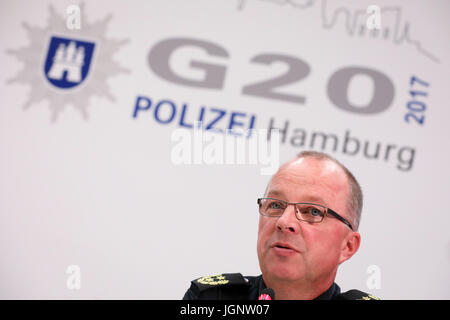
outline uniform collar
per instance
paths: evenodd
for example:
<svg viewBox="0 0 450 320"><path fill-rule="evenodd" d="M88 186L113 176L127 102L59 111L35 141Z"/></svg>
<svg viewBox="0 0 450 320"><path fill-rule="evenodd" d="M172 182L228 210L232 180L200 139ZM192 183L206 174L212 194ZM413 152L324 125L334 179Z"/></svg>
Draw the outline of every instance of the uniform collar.
<svg viewBox="0 0 450 320"><path fill-rule="evenodd" d="M336 296L340 294L341 290L339 286L335 283L333 283L327 290L313 300L331 300L335 298ZM264 282L262 275L256 278L258 279L257 280L253 286L254 288L256 284L258 294L257 295L256 299L260 296L261 292L266 288L266 284Z"/></svg>
<svg viewBox="0 0 450 320"><path fill-rule="evenodd" d="M333 300L336 296L340 294L341 291L339 286L335 283L333 283L328 290L327 290L316 298L313 300Z"/></svg>

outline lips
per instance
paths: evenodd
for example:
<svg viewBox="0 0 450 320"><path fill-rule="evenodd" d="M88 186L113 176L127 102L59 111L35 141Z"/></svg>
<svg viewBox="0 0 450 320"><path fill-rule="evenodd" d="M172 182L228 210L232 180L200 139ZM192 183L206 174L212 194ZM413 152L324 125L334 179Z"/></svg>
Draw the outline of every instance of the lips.
<svg viewBox="0 0 450 320"><path fill-rule="evenodd" d="M289 256L299 252L297 249L296 249L291 245L289 243L283 242L277 241L279 242L275 242L271 247L274 251L276 253L280 255L287 256Z"/></svg>

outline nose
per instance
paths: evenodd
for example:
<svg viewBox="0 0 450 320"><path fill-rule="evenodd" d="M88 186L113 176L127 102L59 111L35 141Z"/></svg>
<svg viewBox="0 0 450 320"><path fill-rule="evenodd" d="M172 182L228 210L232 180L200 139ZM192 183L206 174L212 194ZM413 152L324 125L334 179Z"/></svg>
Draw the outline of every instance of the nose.
<svg viewBox="0 0 450 320"><path fill-rule="evenodd" d="M294 205L289 205L278 219L276 225L278 231L282 232L286 232L294 234L298 233L300 228L299 223L300 222L296 217L295 211L296 209Z"/></svg>

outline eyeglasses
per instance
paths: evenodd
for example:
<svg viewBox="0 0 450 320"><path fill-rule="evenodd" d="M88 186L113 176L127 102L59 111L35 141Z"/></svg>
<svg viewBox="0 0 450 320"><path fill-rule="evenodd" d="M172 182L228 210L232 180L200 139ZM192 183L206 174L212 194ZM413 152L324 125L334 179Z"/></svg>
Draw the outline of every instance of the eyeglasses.
<svg viewBox="0 0 450 320"><path fill-rule="evenodd" d="M319 223L323 221L325 214L330 214L348 226L352 231L353 228L350 222L340 215L331 209L326 207L322 205L311 203L292 203L282 200L271 198L258 198L257 202L259 206L259 213L264 216L273 217L281 217L288 205L294 205L296 218L301 221L305 221L311 223Z"/></svg>

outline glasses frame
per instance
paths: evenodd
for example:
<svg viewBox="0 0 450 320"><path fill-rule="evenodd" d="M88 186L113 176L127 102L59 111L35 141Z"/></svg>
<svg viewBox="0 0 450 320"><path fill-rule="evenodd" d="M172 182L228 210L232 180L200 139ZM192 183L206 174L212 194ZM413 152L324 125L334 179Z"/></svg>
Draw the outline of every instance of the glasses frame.
<svg viewBox="0 0 450 320"><path fill-rule="evenodd" d="M326 209L326 214L328 213L342 222L346 225L353 231L353 227L351 223L346 219L333 210L323 205L318 204L314 203L304 202L289 202L282 200L274 198L257 198L257 203L259 207L259 213L264 216L271 217L281 217L281 216L284 212L279 216L271 216L261 213L261 201L264 200L275 200L285 204L286 206L285 211L289 204L290 205L294 205L296 218L300 221L306 221L298 218L297 211L298 211L296 205L299 204L307 204L314 205L322 207ZM322 222L325 216L326 215L322 216L322 220L315 222L309 222L312 223L318 223Z"/></svg>

